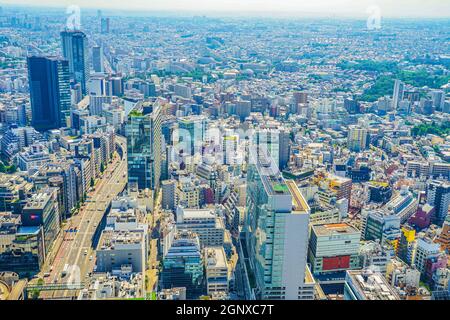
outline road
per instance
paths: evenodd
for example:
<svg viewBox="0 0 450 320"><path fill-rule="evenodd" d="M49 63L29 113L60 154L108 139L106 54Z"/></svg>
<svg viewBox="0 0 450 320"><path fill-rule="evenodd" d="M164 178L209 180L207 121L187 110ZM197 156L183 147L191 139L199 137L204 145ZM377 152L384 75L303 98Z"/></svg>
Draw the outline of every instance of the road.
<svg viewBox="0 0 450 320"><path fill-rule="evenodd" d="M122 157L117 157L108 167L103 174L102 178L98 180L94 191L89 194L86 202L77 215L69 219L68 222L61 231L60 237L64 237L61 244L57 249L55 258L52 262L52 266L46 265L41 272L41 278L46 273L51 274L43 279L46 284L84 283L87 279L88 274L93 271L95 263L95 249L92 242L95 233L103 217L113 198L121 193L126 186L127 178L123 176L127 170L126 147L126 139L120 136L116 136L116 143L122 150ZM68 290L64 291L50 291L42 292L40 298L47 299L68 298L76 295L77 290ZM61 274L66 265L69 266L68 276L62 277ZM77 232L67 232L69 229L77 228Z"/></svg>
<svg viewBox="0 0 450 320"><path fill-rule="evenodd" d="M150 252L148 262L148 269L145 274L147 278L147 285L146 289L147 293L155 292L157 288L158 278L158 269L159 265L158 256L158 242L157 238L153 236L158 226L158 224L161 214L160 212L161 208L162 193L160 191L155 201L153 213L148 215L148 219L150 231L151 238L150 243Z"/></svg>

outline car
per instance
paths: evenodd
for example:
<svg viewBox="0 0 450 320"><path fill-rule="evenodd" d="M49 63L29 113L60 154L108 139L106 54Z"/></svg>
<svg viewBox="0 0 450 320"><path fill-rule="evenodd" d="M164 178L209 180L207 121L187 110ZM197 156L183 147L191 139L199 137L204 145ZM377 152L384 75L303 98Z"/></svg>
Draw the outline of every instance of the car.
<svg viewBox="0 0 450 320"><path fill-rule="evenodd" d="M84 251L84 255L87 255L88 251L86 248Z"/></svg>
<svg viewBox="0 0 450 320"><path fill-rule="evenodd" d="M51 273L48 272L44 273L43 277L44 276L46 278L50 276L50 274Z"/></svg>
<svg viewBox="0 0 450 320"><path fill-rule="evenodd" d="M93 260L93 256L91 255L89 258L90 262L91 261Z"/></svg>

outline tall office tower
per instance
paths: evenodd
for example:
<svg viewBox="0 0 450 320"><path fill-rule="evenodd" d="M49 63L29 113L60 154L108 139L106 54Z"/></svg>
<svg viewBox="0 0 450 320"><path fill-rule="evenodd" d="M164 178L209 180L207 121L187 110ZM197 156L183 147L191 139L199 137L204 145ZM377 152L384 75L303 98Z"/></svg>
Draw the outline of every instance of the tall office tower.
<svg viewBox="0 0 450 320"><path fill-rule="evenodd" d="M284 129L280 129L279 132L279 169L282 170L286 168L288 164L290 155L290 133L288 130Z"/></svg>
<svg viewBox="0 0 450 320"><path fill-rule="evenodd" d="M252 298L261 299L277 299L296 300L313 299L314 293L314 281L307 265L308 229L310 209L294 181L285 181L277 169L273 159L265 156L262 152L259 156L253 146L249 153L251 157L249 164L247 180L247 209L244 230L246 242L244 256L248 257L249 261L247 273L250 279L256 280L250 282Z"/></svg>
<svg viewBox="0 0 450 320"><path fill-rule="evenodd" d="M107 85L106 90L106 94L110 96L117 96L119 97L123 95L124 91L123 78L121 77L115 76L117 77L111 77L108 82Z"/></svg>
<svg viewBox="0 0 450 320"><path fill-rule="evenodd" d="M94 71L98 73L102 73L104 72L103 59L103 50L101 46L96 46L92 48L92 55L93 67Z"/></svg>
<svg viewBox="0 0 450 320"><path fill-rule="evenodd" d="M109 33L110 31L110 18L101 18L101 33L106 34L104 33Z"/></svg>
<svg viewBox="0 0 450 320"><path fill-rule="evenodd" d="M396 110L399 104L403 99L404 95L404 84L403 82L399 80L395 80L393 94L393 102L392 100L393 105L393 109Z"/></svg>
<svg viewBox="0 0 450 320"><path fill-rule="evenodd" d="M367 129L354 126L349 128L348 136L347 139L348 149L355 152L359 152L366 149L368 147L369 143L369 134Z"/></svg>
<svg viewBox="0 0 450 320"><path fill-rule="evenodd" d="M163 265L160 284L162 288L167 289L178 287L185 287L187 292L187 299L197 299L204 291L202 283L204 278L203 269L203 259L200 247L200 243L197 234L184 230L179 231L174 231L172 235L168 235L169 240L163 256Z"/></svg>
<svg viewBox="0 0 450 320"><path fill-rule="evenodd" d="M60 128L66 126L66 119L70 116L71 96L70 91L69 66L67 61L51 57L49 58L32 56L27 59L28 67L30 95L32 114L32 125L36 130L43 131Z"/></svg>
<svg viewBox="0 0 450 320"><path fill-rule="evenodd" d="M442 111L444 110L445 100L445 92L442 90L434 90L431 92L431 96L434 108L437 111Z"/></svg>
<svg viewBox="0 0 450 320"><path fill-rule="evenodd" d="M178 140L180 144L180 148L182 148L185 154L194 155L198 153L202 155L202 148L206 135L206 131L207 119L203 116L190 116L179 119L179 131Z"/></svg>
<svg viewBox="0 0 450 320"><path fill-rule="evenodd" d="M435 207L435 213L432 218L432 222L437 225L442 226L447 216L450 203L450 185L448 182L433 180L428 184L427 189L427 202Z"/></svg>
<svg viewBox="0 0 450 320"><path fill-rule="evenodd" d="M160 107L156 106L152 106L148 108L144 106L140 111L138 106L130 112L125 128L125 134L127 138L128 160L128 188L131 190L143 190L147 188L155 191L159 189L161 169L161 141L162 137L161 126L161 116Z"/></svg>
<svg viewBox="0 0 450 320"><path fill-rule="evenodd" d="M71 76L76 83L80 83L83 95L87 94L87 83L89 79L89 65L88 42L86 35L80 31L72 31L66 30L61 32L62 49L64 58L69 61L69 69Z"/></svg>

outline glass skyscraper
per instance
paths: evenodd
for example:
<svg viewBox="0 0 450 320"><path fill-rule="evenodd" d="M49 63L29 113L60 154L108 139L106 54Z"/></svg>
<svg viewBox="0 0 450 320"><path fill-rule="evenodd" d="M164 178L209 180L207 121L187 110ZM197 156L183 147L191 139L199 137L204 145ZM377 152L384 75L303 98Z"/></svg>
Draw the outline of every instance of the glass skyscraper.
<svg viewBox="0 0 450 320"><path fill-rule="evenodd" d="M32 114L32 125L36 130L43 131L60 128L66 126L66 120L70 115L71 98L70 93L69 66L68 61L52 57L42 57L32 56L28 58L28 66L30 95Z"/></svg>
<svg viewBox="0 0 450 320"><path fill-rule="evenodd" d="M62 50L64 58L69 61L69 69L71 78L77 83L81 85L83 95L87 94L87 83L89 79L89 64L88 41L86 36L83 32L79 31L69 31L67 30L62 32L61 31Z"/></svg>
<svg viewBox="0 0 450 320"><path fill-rule="evenodd" d="M162 154L161 147L161 140L162 136L161 127L161 117L160 108L156 106L146 107L137 106L129 113L125 131L127 139L128 157L128 181L130 190L143 190L145 189L158 190L160 185L161 163L161 158Z"/></svg>

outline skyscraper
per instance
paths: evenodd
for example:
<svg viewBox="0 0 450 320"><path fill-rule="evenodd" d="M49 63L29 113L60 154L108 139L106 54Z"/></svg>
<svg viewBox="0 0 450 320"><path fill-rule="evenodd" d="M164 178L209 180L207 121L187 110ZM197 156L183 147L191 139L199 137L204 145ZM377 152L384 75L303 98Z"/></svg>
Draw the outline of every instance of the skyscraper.
<svg viewBox="0 0 450 320"><path fill-rule="evenodd" d="M101 33L104 34L109 33L110 31L110 18L101 18Z"/></svg>
<svg viewBox="0 0 450 320"><path fill-rule="evenodd" d="M127 139L128 153L128 181L130 189L142 190L147 188L153 190L158 190L160 184L161 162L161 140L162 136L161 129L161 112L158 106L145 107L139 111L139 105L130 112L126 126L125 131Z"/></svg>
<svg viewBox="0 0 450 320"><path fill-rule="evenodd" d="M69 61L69 68L70 74L72 78L76 83L80 83L83 95L87 93L87 82L89 78L89 64L88 45L88 41L86 36L83 32L79 31L70 31L66 30L61 32L62 48L64 58Z"/></svg>
<svg viewBox="0 0 450 320"><path fill-rule="evenodd" d="M100 73L104 72L103 59L103 51L101 46L96 46L92 48L93 68L95 72Z"/></svg>
<svg viewBox="0 0 450 320"><path fill-rule="evenodd" d="M66 119L70 114L70 108L71 102L70 91L69 68L68 61L52 57L40 57L32 56L27 59L28 65L29 81L30 95L32 114L32 125L36 130L43 131L59 128L66 125Z"/></svg>
<svg viewBox="0 0 450 320"><path fill-rule="evenodd" d="M446 182L437 180L433 180L428 184L427 189L427 202L435 207L435 213L432 218L432 222L440 226L442 226L447 216L450 203L450 184Z"/></svg>
<svg viewBox="0 0 450 320"><path fill-rule="evenodd" d="M393 99L392 103L393 105L393 109L396 110L399 104L403 99L404 93L404 84L403 82L399 80L395 80L394 87L393 95Z"/></svg>
<svg viewBox="0 0 450 320"><path fill-rule="evenodd" d="M250 155L254 157L249 164L247 180L247 208L245 226L245 247L249 262L247 269L251 289L256 299L279 299L296 300L313 299L314 281L306 264L308 241L309 207L294 181L285 181L277 169L273 159L261 153L258 157L256 150L251 150Z"/></svg>

